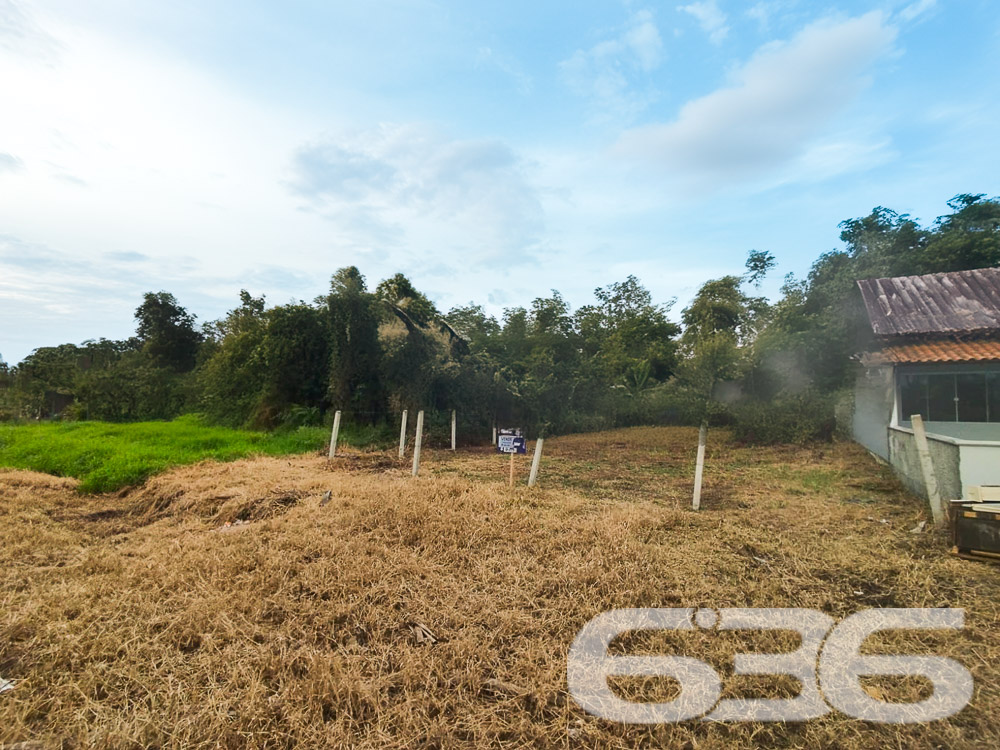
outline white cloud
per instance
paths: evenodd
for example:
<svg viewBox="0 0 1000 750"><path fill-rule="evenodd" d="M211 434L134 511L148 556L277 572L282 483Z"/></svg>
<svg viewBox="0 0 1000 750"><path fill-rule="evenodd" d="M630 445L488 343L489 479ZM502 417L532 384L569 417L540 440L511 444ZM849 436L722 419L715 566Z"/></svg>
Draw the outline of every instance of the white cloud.
<svg viewBox="0 0 1000 750"><path fill-rule="evenodd" d="M358 201L366 198L372 193L389 190L397 174L396 167L371 152L369 146L346 146L328 142L309 145L299 150L295 158L295 178L293 183L294 191L304 196L331 198L349 201Z"/></svg>
<svg viewBox="0 0 1000 750"><path fill-rule="evenodd" d="M745 15L757 22L761 30L766 30L769 26L771 11L768 3L763 2L759 2L745 11Z"/></svg>
<svg viewBox="0 0 1000 750"><path fill-rule="evenodd" d="M729 28L726 24L727 16L718 6L716 0L701 0L688 5L679 6L678 10L687 13L695 18L705 33L709 35L710 41L714 44L719 44L728 36Z"/></svg>
<svg viewBox="0 0 1000 750"><path fill-rule="evenodd" d="M777 16L786 11L795 4L797 0L760 0L744 12L745 16L755 21L758 25L758 29L762 32L766 32L770 29L772 20Z"/></svg>
<svg viewBox="0 0 1000 750"><path fill-rule="evenodd" d="M525 72L521 65L515 60L486 46L478 50L476 58L476 68L492 68L504 74L514 82L516 91L523 95L531 94L533 87L533 78Z"/></svg>
<svg viewBox="0 0 1000 750"><path fill-rule="evenodd" d="M23 162L18 158L6 152L0 152L0 175L4 172L16 172L23 169Z"/></svg>
<svg viewBox="0 0 1000 750"><path fill-rule="evenodd" d="M32 15L14 0L0 0L0 50L4 49L27 58L48 60L54 57L61 47L55 38L41 28Z"/></svg>
<svg viewBox="0 0 1000 750"><path fill-rule="evenodd" d="M884 164L897 157L897 153L888 137L874 137L859 133L845 132L810 144L801 154L775 173L772 178L766 181L761 187L770 188L793 184L815 184L846 174L869 170Z"/></svg>
<svg viewBox="0 0 1000 750"><path fill-rule="evenodd" d="M132 40L109 36L53 17L39 30L60 44L59 57L47 65L0 48L0 107L11 117L0 117L0 149L15 155L25 166L14 174L3 172L3 183L16 180L18 186L3 198L4 231L92 257L125 243L156 256L169 255L198 241L204 243L207 262L225 271L225 250L239 246L241 256L262 262L287 235L294 208L278 182L290 148L317 127L300 116L258 103L187 61L164 55L162 50L144 48ZM310 238L301 242L314 248L320 241Z"/></svg>
<svg viewBox="0 0 1000 750"><path fill-rule="evenodd" d="M899 14L900 18L905 22L911 22L935 7L937 0L917 0L902 9Z"/></svg>
<svg viewBox="0 0 1000 750"><path fill-rule="evenodd" d="M244 287L256 294L267 292L269 302L280 303L288 299L309 298L323 291L327 281L313 272L296 270L282 257L278 266L272 263L231 263L224 273L213 273L198 259L178 253L168 258L156 258L134 251L110 251L93 258L7 234L0 234L0 321L20 321L18 326L6 326L2 331L3 354L14 364L36 347L71 342L76 344L93 337L126 338L134 332L133 313L145 292L165 289L176 293L178 300L202 321L216 318L238 303L237 291Z"/></svg>
<svg viewBox="0 0 1000 750"><path fill-rule="evenodd" d="M656 97L651 90L635 90L634 79L638 76L651 73L661 65L663 58L663 42L652 15L647 9L634 13L626 25L614 37L602 41L587 50L580 49L558 65L563 78L577 94L590 98L600 114L597 119L631 121Z"/></svg>
<svg viewBox="0 0 1000 750"><path fill-rule="evenodd" d="M659 66L662 60L663 45L659 32L649 11L641 11L632 18L629 28L623 33L622 40L626 49L631 51L639 63L642 70L648 72L653 70Z"/></svg>
<svg viewBox="0 0 1000 750"><path fill-rule="evenodd" d="M617 153L660 164L674 175L704 183L756 177L797 158L853 101L868 81L864 75L873 62L890 49L897 33L877 11L860 17L837 22L825 21L808 26L790 41L766 44L746 63L731 74L732 84L684 105L675 121L626 131L616 149Z"/></svg>
<svg viewBox="0 0 1000 750"><path fill-rule="evenodd" d="M544 226L544 211L527 174L528 165L503 142L495 140L452 140L425 126L383 126L375 130L337 136L304 146L294 155L289 189L308 202L306 206L336 223L341 245L363 252L421 252L462 262L519 258L537 242Z"/></svg>
<svg viewBox="0 0 1000 750"><path fill-rule="evenodd" d="M0 234L0 321L19 321L19 325L4 327L2 344L11 363L17 362L36 347L84 340L102 335L128 337L132 328L132 312L141 300L141 292L163 288L164 284L177 281L179 263L173 262L127 268L108 260L92 261L82 258L76 253L59 252L44 244L27 242L10 235Z"/></svg>
<svg viewBox="0 0 1000 750"><path fill-rule="evenodd" d="M836 139L815 144L808 149L799 160L799 175L806 175L816 181L853 171L872 168L895 156L890 138L884 137L877 140L864 140Z"/></svg>

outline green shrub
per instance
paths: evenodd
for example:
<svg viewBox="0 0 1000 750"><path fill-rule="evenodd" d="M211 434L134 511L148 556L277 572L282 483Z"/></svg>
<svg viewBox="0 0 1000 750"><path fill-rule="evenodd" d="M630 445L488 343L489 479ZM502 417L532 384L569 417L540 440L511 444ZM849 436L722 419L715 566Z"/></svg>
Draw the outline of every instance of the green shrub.
<svg viewBox="0 0 1000 750"><path fill-rule="evenodd" d="M801 394L784 396L768 401L743 401L731 407L732 419L731 430L735 440L752 444L800 443L831 440L835 430L834 395L811 392Z"/></svg>

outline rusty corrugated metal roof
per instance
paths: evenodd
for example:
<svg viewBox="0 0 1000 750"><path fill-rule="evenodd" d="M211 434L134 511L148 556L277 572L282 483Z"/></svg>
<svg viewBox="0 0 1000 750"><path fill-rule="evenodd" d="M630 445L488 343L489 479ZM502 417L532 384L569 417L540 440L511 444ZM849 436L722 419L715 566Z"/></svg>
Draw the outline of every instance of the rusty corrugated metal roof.
<svg viewBox="0 0 1000 750"><path fill-rule="evenodd" d="M1000 361L1000 339L958 339L948 338L887 345L880 349L863 356L862 361L866 364L953 362Z"/></svg>
<svg viewBox="0 0 1000 750"><path fill-rule="evenodd" d="M974 270L914 276L862 280L858 282L874 333L879 336L891 336L917 334L981 332L991 330L1000 330L1000 268L986 268Z"/></svg>

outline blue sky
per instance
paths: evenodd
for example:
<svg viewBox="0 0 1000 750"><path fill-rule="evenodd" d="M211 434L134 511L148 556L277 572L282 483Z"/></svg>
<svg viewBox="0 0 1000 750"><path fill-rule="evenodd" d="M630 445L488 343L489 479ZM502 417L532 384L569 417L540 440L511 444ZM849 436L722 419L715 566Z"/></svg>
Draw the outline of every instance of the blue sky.
<svg viewBox="0 0 1000 750"><path fill-rule="evenodd" d="M780 263L763 290L774 295L785 272L803 275L817 255L839 246L837 223L883 205L930 224L957 192L999 194L1000 16L990 0L919 0L825 3L802 0L641 2L302 1L0 0L0 355L13 364L38 346L131 335L133 311L145 291L168 290L203 321L219 317L236 304L241 287L275 304L320 295L337 267L356 264L373 284L402 270L443 309L475 300L495 313L558 288L574 308L590 301L592 290L635 273L662 302L676 297L675 316L704 280L741 270L748 249L770 250Z"/></svg>

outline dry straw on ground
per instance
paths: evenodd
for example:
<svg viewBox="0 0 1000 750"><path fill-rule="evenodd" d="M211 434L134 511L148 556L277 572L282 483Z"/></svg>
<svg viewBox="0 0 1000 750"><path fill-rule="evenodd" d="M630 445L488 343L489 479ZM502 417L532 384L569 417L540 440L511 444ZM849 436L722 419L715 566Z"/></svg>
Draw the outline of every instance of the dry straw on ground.
<svg viewBox="0 0 1000 750"><path fill-rule="evenodd" d="M483 450L426 453L419 479L389 454L336 458L332 470L321 456L201 464L172 471L129 493L79 496L74 481L19 471L0 472L0 676L18 683L0 697L0 743L39 741L42 747L614 747L742 748L1000 747L999 570L948 556L943 532L909 533L924 511L860 450L850 445L760 450L730 445L720 432L711 437L702 512L688 511L695 431L649 428L548 440L540 487L507 489L505 459ZM693 723L632 728L589 717L566 695L566 653L579 627L604 609L634 607L813 607L839 618L868 607L965 607L967 628L958 633L889 634L882 646L955 657L970 669L977 685L971 705L953 718L926 725L892 726L864 723L836 713L798 725ZM671 649L707 660L726 675L724 696L787 696L797 689L778 678L733 678L730 664L734 651L795 646L787 634L750 636L701 632L625 645ZM927 695L920 681L871 683L870 691L899 700ZM618 686L627 696L663 697L672 687L650 681Z"/></svg>

